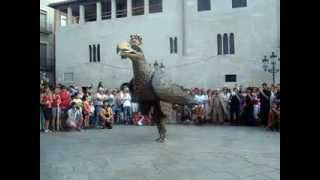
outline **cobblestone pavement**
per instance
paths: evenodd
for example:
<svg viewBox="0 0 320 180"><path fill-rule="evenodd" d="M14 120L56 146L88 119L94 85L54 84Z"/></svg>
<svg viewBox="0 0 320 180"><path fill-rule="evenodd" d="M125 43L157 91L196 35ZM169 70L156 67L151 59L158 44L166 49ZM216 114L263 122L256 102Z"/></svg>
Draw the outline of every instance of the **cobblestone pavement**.
<svg viewBox="0 0 320 180"><path fill-rule="evenodd" d="M105 129L87 130L83 132L64 132L44 134L40 132L40 174L41 180L275 180L280 179L280 134L276 132L270 132L258 127L211 126L202 126L168 125L168 142L162 144L154 141L157 137L156 127L152 126L130 126L118 125L111 130Z"/></svg>

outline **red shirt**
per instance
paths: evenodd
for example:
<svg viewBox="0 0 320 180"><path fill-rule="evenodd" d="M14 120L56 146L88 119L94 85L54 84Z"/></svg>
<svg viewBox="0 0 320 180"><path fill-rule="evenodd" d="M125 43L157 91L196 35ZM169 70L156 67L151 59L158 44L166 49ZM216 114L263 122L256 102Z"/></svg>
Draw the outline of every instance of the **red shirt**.
<svg viewBox="0 0 320 180"><path fill-rule="evenodd" d="M62 90L60 93L61 102L60 107L63 108L68 108L70 103L71 99L69 92L65 90Z"/></svg>
<svg viewBox="0 0 320 180"><path fill-rule="evenodd" d="M52 107L56 107L60 106L61 102L61 99L59 94L53 94L53 98Z"/></svg>
<svg viewBox="0 0 320 180"><path fill-rule="evenodd" d="M84 101L83 104L83 111L88 114L90 113L90 105L88 101Z"/></svg>
<svg viewBox="0 0 320 180"><path fill-rule="evenodd" d="M42 97L41 101L44 106L48 108L52 108L52 101L53 103L52 95L50 94L44 94Z"/></svg>

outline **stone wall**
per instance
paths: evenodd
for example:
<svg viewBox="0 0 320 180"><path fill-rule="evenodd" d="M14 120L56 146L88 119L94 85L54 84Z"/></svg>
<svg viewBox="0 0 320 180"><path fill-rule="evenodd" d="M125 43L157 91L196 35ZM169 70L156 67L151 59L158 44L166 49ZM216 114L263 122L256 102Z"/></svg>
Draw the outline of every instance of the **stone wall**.
<svg viewBox="0 0 320 180"><path fill-rule="evenodd" d="M188 88L193 87L215 88L225 85L233 86L233 83L225 83L225 74L237 74L237 83L245 86L254 85L259 85L263 82L272 83L272 75L263 71L261 61L264 55L270 55L273 50L279 55L280 36L279 32L280 6L278 0L258 1L248 0L248 7L242 8L232 8L231 1L217 0L212 2L212 11L197 12L197 0L185 0L185 15L184 26L182 22L182 0L165 0L163 4L163 12L138 16L106 20L99 22L88 22L83 25L75 24L60 28L57 32L56 38L57 78L58 82L64 83L63 76L65 72L74 72L74 84L78 86L85 86L103 81L106 86L114 88L119 87L122 83L130 81L133 75L131 62L120 58L116 53L116 47L117 43L128 40L130 34L140 34L143 38L143 49L147 62L152 63L156 60L165 64L168 73L172 80ZM217 55L217 33L235 33L235 55ZM89 63L89 45L100 44L101 63ZM169 37L178 37L178 54L170 54ZM184 47L186 54L181 54ZM276 82L280 82L279 75Z"/></svg>

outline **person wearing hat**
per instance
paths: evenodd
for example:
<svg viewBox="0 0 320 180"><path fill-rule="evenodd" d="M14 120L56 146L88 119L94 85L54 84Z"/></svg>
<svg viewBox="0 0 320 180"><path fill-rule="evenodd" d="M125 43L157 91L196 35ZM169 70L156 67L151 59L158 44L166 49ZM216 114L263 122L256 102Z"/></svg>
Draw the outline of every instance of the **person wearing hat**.
<svg viewBox="0 0 320 180"><path fill-rule="evenodd" d="M103 130L106 126L108 129L112 129L113 119L113 112L110 104L106 101L104 101L103 106L103 107L100 112L100 120L102 124Z"/></svg>

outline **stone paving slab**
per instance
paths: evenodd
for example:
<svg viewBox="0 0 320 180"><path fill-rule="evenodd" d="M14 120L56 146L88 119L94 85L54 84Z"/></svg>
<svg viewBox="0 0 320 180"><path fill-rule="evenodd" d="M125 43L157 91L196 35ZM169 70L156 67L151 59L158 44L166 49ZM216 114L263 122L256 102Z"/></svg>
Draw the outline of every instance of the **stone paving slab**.
<svg viewBox="0 0 320 180"><path fill-rule="evenodd" d="M275 132L270 132L258 127L209 126L201 126L168 125L168 135L169 141L163 144L154 141L157 137L156 127L152 126L142 126L144 127L116 125L112 130L105 129L87 130L84 132L62 132L45 134L40 132L40 179L45 180L159 180L210 180L214 179L221 180L276 180L280 179L280 134Z"/></svg>

